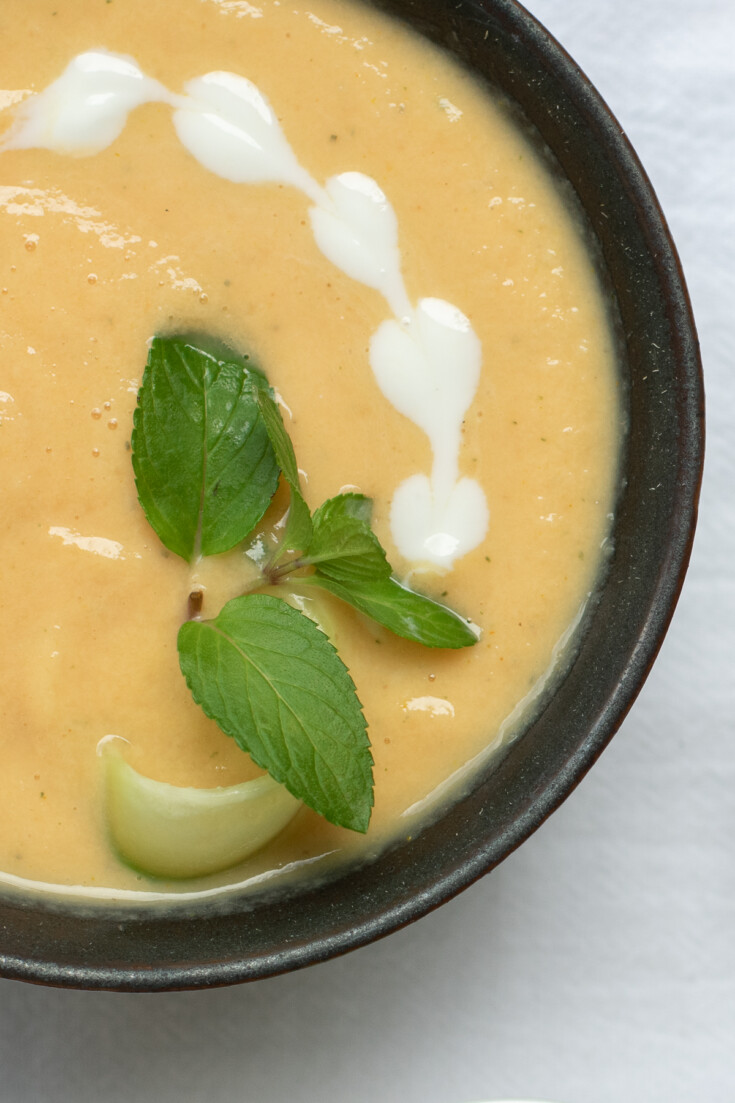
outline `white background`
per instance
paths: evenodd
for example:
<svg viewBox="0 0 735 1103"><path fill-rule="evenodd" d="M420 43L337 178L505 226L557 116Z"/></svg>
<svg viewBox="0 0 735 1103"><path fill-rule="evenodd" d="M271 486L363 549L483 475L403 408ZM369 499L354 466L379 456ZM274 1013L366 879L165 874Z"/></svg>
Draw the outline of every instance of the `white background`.
<svg viewBox="0 0 735 1103"><path fill-rule="evenodd" d="M733 501L733 349L735 222L735 0L529 0L528 6L564 45L597 86L629 134L656 188L680 251L699 326L708 392L709 443L700 528L687 584L667 642L636 707L596 768L556 815L497 871L431 916L376 945L298 974L227 990L147 996L45 990L10 981L0 981L0 1101L118 1101L300 1103L466 1103L470 1100L517 1097L573 1103L733 1103L735 1099L735 678L735 505Z"/></svg>

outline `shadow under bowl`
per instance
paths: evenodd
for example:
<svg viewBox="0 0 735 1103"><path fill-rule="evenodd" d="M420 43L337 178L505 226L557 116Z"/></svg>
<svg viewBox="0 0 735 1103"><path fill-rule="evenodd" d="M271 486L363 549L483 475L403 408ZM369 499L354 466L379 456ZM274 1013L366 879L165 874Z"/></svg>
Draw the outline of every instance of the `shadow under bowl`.
<svg viewBox="0 0 735 1103"><path fill-rule="evenodd" d="M566 798L608 743L640 690L662 641L680 591L692 542L703 455L703 391L696 333L677 255L653 191L623 132L587 79L549 34L513 0L383 0L377 6L405 20L507 96L538 133L576 193L598 247L604 274L621 322L623 375L628 397L628 433L622 464L624 487L613 526L614 556L570 669L534 722L477 780L473 788L416 837L330 883L301 889L296 898L255 899L231 894L215 913L144 913L128 919L101 909L85 914L33 902L0 901L0 974L60 986L144 991L213 986L266 977L322 961L386 935L440 905L503 860Z"/></svg>

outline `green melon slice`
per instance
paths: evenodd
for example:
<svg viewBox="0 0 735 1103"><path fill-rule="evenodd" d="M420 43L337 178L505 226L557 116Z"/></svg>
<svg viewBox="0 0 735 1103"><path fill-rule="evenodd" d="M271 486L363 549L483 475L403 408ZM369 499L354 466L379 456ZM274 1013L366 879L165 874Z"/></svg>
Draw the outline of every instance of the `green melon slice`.
<svg viewBox="0 0 735 1103"><path fill-rule="evenodd" d="M301 806L301 802L268 775L230 787L205 789L175 786L141 775L123 759L113 741L103 748L107 820L114 848L123 861L142 872L155 877L173 879L194 878L229 868L256 852L282 831Z"/></svg>

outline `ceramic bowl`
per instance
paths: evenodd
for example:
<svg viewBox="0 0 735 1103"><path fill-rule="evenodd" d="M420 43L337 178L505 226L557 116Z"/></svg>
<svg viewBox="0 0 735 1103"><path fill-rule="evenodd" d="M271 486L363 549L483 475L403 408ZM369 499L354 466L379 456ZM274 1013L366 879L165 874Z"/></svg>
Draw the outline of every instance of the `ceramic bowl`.
<svg viewBox="0 0 735 1103"><path fill-rule="evenodd" d="M0 971L6 976L64 986L145 990L214 986L265 977L319 962L384 936L435 908L498 864L544 821L574 788L608 743L636 697L660 646L680 590L692 540L703 452L703 395L696 335L678 259L653 191L627 139L593 87L559 45L513 0L381 0L380 6L409 23L501 90L536 130L576 192L597 243L623 333L622 370L627 391L629 427L623 463L624 487L614 523L614 557L594 610L587 619L576 659L549 701L524 734L478 778L473 788L419 835L327 885L305 887L295 899L227 897L216 913L196 911L123 917L102 911L78 913L34 903L0 902Z"/></svg>

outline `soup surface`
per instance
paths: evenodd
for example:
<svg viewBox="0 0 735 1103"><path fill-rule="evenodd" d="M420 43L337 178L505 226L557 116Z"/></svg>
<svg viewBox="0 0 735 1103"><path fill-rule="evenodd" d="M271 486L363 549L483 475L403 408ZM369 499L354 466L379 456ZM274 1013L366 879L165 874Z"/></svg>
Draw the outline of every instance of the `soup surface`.
<svg viewBox="0 0 735 1103"><path fill-rule="evenodd" d="M402 278L411 305L429 296L455 305L469 321L481 345L481 377L463 423L457 473L481 487L473 547L442 564L408 554L391 504L404 481L437 465L428 434L387 399L371 367L371 339L392 312L386 294L339 269L318 246L304 191L284 183L235 182L204 166L179 139L168 102L141 102L105 149L82 156L41 148L7 148L0 153L0 447L3 476L0 614L4 709L1 743L0 866L7 880L130 892L207 891L217 885L376 852L389 838L411 833L462 772L504 740L550 676L599 574L614 499L620 423L614 344L591 258L562 190L508 113L447 58L385 17L341 0L315 0L303 11L278 0L176 0L140 0L92 5L86 0L3 0L0 16L0 140L11 131L16 107L55 81L75 56L95 48L126 55L173 94L208 71L246 76L267 97L299 164L321 186L340 173L363 173L378 183L395 211ZM179 669L175 640L192 586L204 586L206 616L242 590L243 550L191 567L161 546L138 505L129 450L136 396L152 334L203 329L252 354L279 393L311 507L349 487L374 498L374 525L398 576L470 618L482 631L477 645L460 651L432 650L400 640L336 603L330 614L367 718L375 762L375 809L367 837L334 827L305 807L270 846L230 873L191 885L149 881L118 861L107 837L98 742L111 733L129 741L128 759L141 773L182 786L223 787L257 775L256 767L193 703Z"/></svg>

